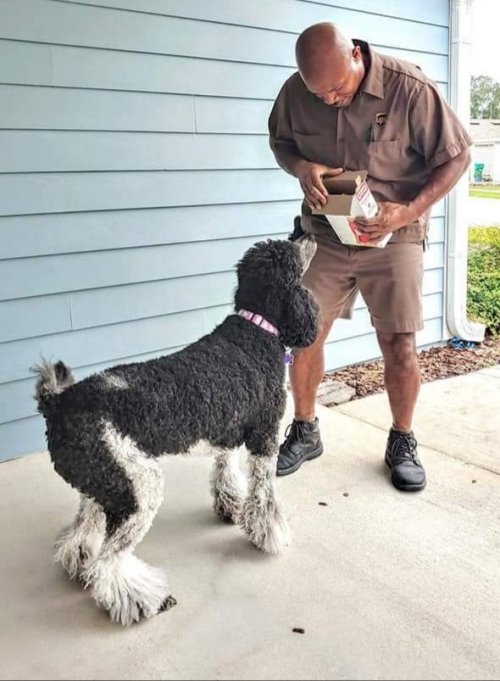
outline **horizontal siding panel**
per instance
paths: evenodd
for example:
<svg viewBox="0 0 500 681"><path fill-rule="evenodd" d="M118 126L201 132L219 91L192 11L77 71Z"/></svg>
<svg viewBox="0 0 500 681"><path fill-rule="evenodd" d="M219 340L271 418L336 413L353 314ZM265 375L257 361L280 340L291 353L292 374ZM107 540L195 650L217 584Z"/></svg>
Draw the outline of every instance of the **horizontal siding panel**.
<svg viewBox="0 0 500 681"><path fill-rule="evenodd" d="M250 100L229 98L195 97L194 101L195 107L197 132L202 133L253 133L260 134L267 131L268 119L272 106L272 101L258 100Z"/></svg>
<svg viewBox="0 0 500 681"><path fill-rule="evenodd" d="M51 256L0 261L0 298L5 300L56 293L139 282L168 279L193 275L229 271L254 242L254 237L227 240L191 243L133 249L72 254L64 256ZM432 244L423 256L426 269L442 268L444 256L444 244Z"/></svg>
<svg viewBox="0 0 500 681"><path fill-rule="evenodd" d="M51 361L61 359L72 367L80 367L129 356L153 352L169 346L178 346L190 343L212 330L230 311L230 307L218 307L207 309L101 327L6 343L2 344L2 353L3 361L0 365L0 384L30 377L29 368L43 357Z"/></svg>
<svg viewBox="0 0 500 681"><path fill-rule="evenodd" d="M377 341L375 332L366 335L348 338L334 342L328 342L325 346L325 366L328 371L371 360L381 358L381 353ZM416 333L418 347L423 347L431 344L440 342L442 339L442 316L438 318L426 321L424 329Z"/></svg>
<svg viewBox="0 0 500 681"><path fill-rule="evenodd" d="M192 171L178 173L171 171L160 172L37 174L17 174L0 176L0 216L40 213L71 212L176 206L247 203L298 200L302 195L297 180L279 169L251 171L212 171L208 173ZM435 216L444 215L444 201L439 201L432 212Z"/></svg>
<svg viewBox="0 0 500 681"><path fill-rule="evenodd" d="M0 303L0 317L1 341L29 338L74 329L81 329L208 307L232 304L236 280L234 271L195 276L185 278L125 285L79 292L71 294L29 298ZM443 288L443 268L425 271L423 286L424 295L441 292ZM361 308L366 306L359 295L355 307ZM11 306L11 310L5 311L5 306ZM71 304L71 316L68 310Z"/></svg>
<svg viewBox="0 0 500 681"><path fill-rule="evenodd" d="M49 0L3 0L0 4L0 18L1 34L3 38L91 48L100 48L208 59L280 65L288 65L293 54L295 35L283 32L267 31L257 28L198 21L190 19L149 15L144 13L118 12L114 10L62 3L55 3ZM28 13L30 21L25 21Z"/></svg>
<svg viewBox="0 0 500 681"><path fill-rule="evenodd" d="M195 97L196 123L197 131L201 133L250 133L261 134L267 130L268 120L273 101L228 98L204 97ZM442 73L441 79L444 84L447 80L448 60L443 56ZM420 64L423 70L430 76L429 72L425 65ZM441 91L444 86L446 92L446 86L441 85ZM397 51L392 51L397 56Z"/></svg>
<svg viewBox="0 0 500 681"><path fill-rule="evenodd" d="M45 432L45 425L43 419L39 416L37 416L5 424L0 426L0 462L15 458L30 453L46 449Z"/></svg>
<svg viewBox="0 0 500 681"><path fill-rule="evenodd" d="M448 0L421 0L417 3L413 2L407 2L401 3L400 0L353 0L319 0L319 4L330 5L334 8L341 6L364 12L373 13L404 18L413 21L430 23L447 27L449 23L449 4ZM300 0L302 1L317 4L316 0Z"/></svg>
<svg viewBox="0 0 500 681"><path fill-rule="evenodd" d="M427 52L420 52L388 46L384 46L380 48L374 47L378 52L392 56L395 58L407 61L417 66L430 78L434 81L445 84L448 82L449 75L448 68L448 58L447 54L434 54Z"/></svg>
<svg viewBox="0 0 500 681"><path fill-rule="evenodd" d="M165 315L184 311L231 304L236 283L235 273L231 271L199 276L191 276L179 279L128 285L96 290L78 292L71 295L71 304L73 328L78 329L121 322L141 318Z"/></svg>
<svg viewBox="0 0 500 681"><path fill-rule="evenodd" d="M423 22L446 27L448 23L448 0L421 0L418 4L411 2L402 3L398 0L334 0L333 2L301 0L293 2L289 0L274 0L270 3L265 0L216 0L206 3L196 0L140 0L140 11L156 14L193 18L230 24L237 24L285 31L300 32L308 25L320 21L338 21L338 11L345 9L358 11L355 16L361 21L365 15L370 19L375 15L379 15ZM84 4L111 7L118 9L139 10L138 0L82 0Z"/></svg>
<svg viewBox="0 0 500 681"><path fill-rule="evenodd" d="M332 4L337 7L360 11L371 14L378 14L429 23L446 27L448 23L448 0L422 0L418 4L410 3L402 3L398 0L336 0L332 3L311 1L312 8L307 8L308 0L291 3L287 0L273 0L272 4L264 0L238 0L237 4L232 0L213 0L209 3L203 3L198 0L141 0L140 10L149 13L193 18L224 23L231 23L279 30L302 31L305 10L310 17L310 11L323 12L322 18L315 19L310 22L328 20L324 13L327 9L324 5ZM96 6L101 6L138 11L137 0L68 0Z"/></svg>
<svg viewBox="0 0 500 681"><path fill-rule="evenodd" d="M1 341L35 337L67 330L88 328L209 307L232 304L236 280L234 270L212 274L186 277L182 279L164 280L81 291L69 294L29 298L0 303L0 327L2 331ZM425 271L423 286L424 295L441 292L443 288L443 268ZM365 307L362 297L358 296L355 309ZM8 305L11 309L5 312Z"/></svg>
<svg viewBox="0 0 500 681"><path fill-rule="evenodd" d="M23 128L40 129L162 131L169 132L194 132L196 128L194 114L194 98L189 96L148 93L84 90L64 88L10 85L0 85L0 128L18 129Z"/></svg>
<svg viewBox="0 0 500 681"><path fill-rule="evenodd" d="M261 134L267 131L267 122L273 100L258 100L212 97L198 97L152 93L86 90L40 86L0 85L0 128L19 129L49 129L129 131L224 133L248 133Z"/></svg>
<svg viewBox="0 0 500 681"><path fill-rule="evenodd" d="M212 241L112 251L107 251L11 260L0 262L0 298L7 299L46 295L55 293L123 284L142 281L149 281L229 271L254 242L255 238L242 238L220 241Z"/></svg>
<svg viewBox="0 0 500 681"><path fill-rule="evenodd" d="M268 169L276 167L276 162L269 146L267 135L218 135L163 133L92 132L46 131L0 131L0 173L86 171L185 170Z"/></svg>
<svg viewBox="0 0 500 681"><path fill-rule="evenodd" d="M295 71L295 67L287 67L136 53L121 52L88 48L53 46L0 40L0 82L5 84L48 85L60 87L105 89L228 97L273 100L286 79ZM446 93L446 85L442 85L442 91Z"/></svg>
<svg viewBox="0 0 500 681"><path fill-rule="evenodd" d="M436 203L432 208L432 216L435 217L444 217L446 214L446 199L442 199Z"/></svg>
<svg viewBox="0 0 500 681"><path fill-rule="evenodd" d="M443 242L445 239L445 217L433 217L430 221L429 231L428 236L430 244L435 243Z"/></svg>
<svg viewBox="0 0 500 681"><path fill-rule="evenodd" d="M4 259L74 252L103 250L186 242L286 233L291 231L293 217L300 212L300 201L280 201L272 203L236 204L157 209L110 211L20 216L0 218L0 260ZM442 215L444 202L434 208L429 235L431 243L444 241L444 219Z"/></svg>
<svg viewBox="0 0 500 681"><path fill-rule="evenodd" d="M273 203L235 204L209 206L188 206L179 208L109 211L20 216L0 218L0 259L4 259L74 252L89 251L200 241L284 233L291 231L293 218L300 210L300 201L278 201Z"/></svg>
<svg viewBox="0 0 500 681"><path fill-rule="evenodd" d="M34 398L36 377L32 374L30 377L15 381L0 384L0 433L3 424L28 418L36 414L37 407ZM147 361L165 354L170 354L181 348L175 348L166 350L160 350L150 353L140 354L124 358L117 358L89 366L75 369L71 366L76 382L92 374L97 373L118 364Z"/></svg>
<svg viewBox="0 0 500 681"><path fill-rule="evenodd" d="M120 12L110 9L58 3L47 0L3 0L0 4L0 24L3 38L79 47L104 49L239 62L267 64L295 67L294 50L297 34L269 30L181 18L154 16L144 13ZM402 51L397 56L411 61L420 60L420 65L436 80L447 79L446 56L432 60L430 53L448 54L448 33L446 28L425 25L417 34L412 23L398 19L353 13L349 10L336 9L336 22L344 26L355 25L357 33L374 44L384 40L382 51L395 49ZM426 52L422 52L422 33L425 34ZM390 36L389 46L385 48L386 36ZM26 13L32 18L30 22L25 21Z"/></svg>
<svg viewBox="0 0 500 681"><path fill-rule="evenodd" d="M69 302L69 297L64 295L37 298L30 298L22 300L12 300L0 303L0 342L2 342L71 330L71 320Z"/></svg>
<svg viewBox="0 0 500 681"><path fill-rule="evenodd" d="M430 270L438 268L443 267L444 259L444 243L438 243L434 244L430 244L430 247L425 251L424 256L424 267L426 270Z"/></svg>
<svg viewBox="0 0 500 681"><path fill-rule="evenodd" d="M123 209L233 203L260 202L300 199L301 195L300 188L296 180L281 170L238 171L133 172L123 173L82 173L16 174L0 176L0 214L5 215Z"/></svg>
<svg viewBox="0 0 500 681"><path fill-rule="evenodd" d="M155 282L151 282L78 292L70 295L73 327L77 329L121 322L141 318L197 309L212 306L232 304L236 280L235 273L231 271L199 276ZM423 290L424 295L441 292L443 287L443 272L442 268L425 271ZM356 307L365 306L361 298Z"/></svg>
<svg viewBox="0 0 500 681"><path fill-rule="evenodd" d="M423 285L423 293L424 295L441 292L443 291L444 275L444 271L443 267L439 267L431 270L426 270L424 274Z"/></svg>
<svg viewBox="0 0 500 681"><path fill-rule="evenodd" d="M52 46L40 44L4 41L0 40L0 82L11 84L51 85L55 86L170 93L273 99L286 79L294 72L294 68L252 64L101 50L87 48Z"/></svg>
<svg viewBox="0 0 500 681"><path fill-rule="evenodd" d="M33 397L35 390L36 377L32 374L30 377L6 383L0 384L0 443L2 428L11 421L27 423L26 419L36 414L36 403ZM79 368L71 367L75 380L79 381L90 375L100 372L106 369L120 364L145 361L178 351L182 347L175 347L167 349L161 349L153 352L118 358ZM0 461L1 459L1 448L0 450Z"/></svg>
<svg viewBox="0 0 500 681"><path fill-rule="evenodd" d="M33 397L35 393L35 376L31 378L19 381L0 384L0 430L2 425L14 420L24 419L37 413L35 401Z"/></svg>

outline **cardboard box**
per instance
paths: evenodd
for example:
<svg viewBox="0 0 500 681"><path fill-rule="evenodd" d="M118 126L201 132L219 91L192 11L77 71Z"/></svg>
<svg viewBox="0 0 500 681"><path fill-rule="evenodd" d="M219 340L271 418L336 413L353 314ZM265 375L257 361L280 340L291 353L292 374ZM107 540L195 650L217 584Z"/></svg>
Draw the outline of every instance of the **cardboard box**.
<svg viewBox="0 0 500 681"><path fill-rule="evenodd" d="M352 245L383 248L393 234L389 234L376 244L366 243L366 236L357 232L355 220L356 216L373 217L378 213L378 206L366 182L367 171L361 170L359 171L346 171L337 176L323 178L323 182L329 194L327 202L321 209L313 209L312 213L318 215L324 215L327 219L342 243Z"/></svg>

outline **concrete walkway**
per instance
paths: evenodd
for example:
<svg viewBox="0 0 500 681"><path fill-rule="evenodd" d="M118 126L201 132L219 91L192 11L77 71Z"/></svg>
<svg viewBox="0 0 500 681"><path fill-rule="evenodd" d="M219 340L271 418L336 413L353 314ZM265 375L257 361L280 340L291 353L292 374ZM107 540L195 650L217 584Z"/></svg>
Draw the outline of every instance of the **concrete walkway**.
<svg viewBox="0 0 500 681"><path fill-rule="evenodd" d="M139 556L167 570L178 606L148 622L125 630L111 623L78 585L68 582L51 560L51 545L56 534L76 510L76 494L53 473L47 455L38 454L0 466L0 544L3 550L0 571L0 678L5 679L496 679L500 678L500 418L500 367L422 386L416 429L430 484L424 492L407 495L391 487L382 461L389 418L384 395L377 395L331 410L321 407L318 411L327 452L294 475L277 480L278 491L293 531L293 543L284 555L272 559L255 550L237 528L219 523L211 513L208 483L210 458L165 458L166 498L153 527L139 549ZM305 634L293 633L293 627L303 627Z"/></svg>

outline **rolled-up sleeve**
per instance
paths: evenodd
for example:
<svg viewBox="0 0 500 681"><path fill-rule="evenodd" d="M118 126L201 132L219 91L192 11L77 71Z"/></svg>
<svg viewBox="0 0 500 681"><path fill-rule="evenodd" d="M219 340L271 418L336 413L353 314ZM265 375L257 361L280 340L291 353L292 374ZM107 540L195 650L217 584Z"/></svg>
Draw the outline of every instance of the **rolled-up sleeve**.
<svg viewBox="0 0 500 681"><path fill-rule="evenodd" d="M439 92L436 85L430 81L421 83L410 109L410 128L411 146L424 157L427 166L433 169L455 158L472 144L472 139L456 115Z"/></svg>
<svg viewBox="0 0 500 681"><path fill-rule="evenodd" d="M285 83L278 95L270 114L268 122L269 136L269 143L278 164L287 172L293 175L292 164L301 158L298 150L293 138L293 133L290 118L289 99L287 89L287 83Z"/></svg>

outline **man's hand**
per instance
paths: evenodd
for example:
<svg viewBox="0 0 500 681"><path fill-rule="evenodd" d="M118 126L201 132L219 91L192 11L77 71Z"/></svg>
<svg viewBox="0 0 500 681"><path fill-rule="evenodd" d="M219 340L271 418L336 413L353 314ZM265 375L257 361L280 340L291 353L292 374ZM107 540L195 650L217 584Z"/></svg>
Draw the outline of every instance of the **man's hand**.
<svg viewBox="0 0 500 681"><path fill-rule="evenodd" d="M376 243L386 235L411 223L419 218L415 210L410 205L388 202L379 202L379 213L372 218L355 217L356 227L360 235L360 241L367 243Z"/></svg>
<svg viewBox="0 0 500 681"><path fill-rule="evenodd" d="M336 176L343 172L343 168L333 168L323 165L301 160L294 169L294 173L299 181L307 202L311 209L320 209L327 203L328 193L321 179L326 176Z"/></svg>

